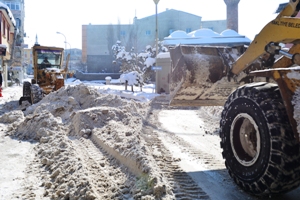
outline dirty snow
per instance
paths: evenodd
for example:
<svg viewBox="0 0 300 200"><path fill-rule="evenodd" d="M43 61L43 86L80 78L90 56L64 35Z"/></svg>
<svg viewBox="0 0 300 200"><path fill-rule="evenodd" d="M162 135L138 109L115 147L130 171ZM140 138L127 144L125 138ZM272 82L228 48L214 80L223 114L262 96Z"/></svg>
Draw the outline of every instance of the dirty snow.
<svg viewBox="0 0 300 200"><path fill-rule="evenodd" d="M0 99L1 112L0 117L0 156L4 162L0 162L0 172L5 175L0 180L0 199L176 199L173 192L175 186L170 184L155 157L164 157L154 146L150 148L147 142L158 139L149 133L145 134L143 127L148 124L148 116L153 114L151 109L153 98L168 99L166 94L159 95L154 93L151 85L143 87L142 93L137 86L136 92L124 91L124 85L104 85L100 83L84 82L72 79L65 87L46 96L38 104L18 106L18 99L22 90L18 85L4 89L4 97ZM174 133L195 146L199 146L200 140L190 141L195 137L203 137L202 134L210 136L202 149L206 149L207 145L214 149L211 153L217 159L219 164L214 166L216 170L224 168L218 142L211 147L212 142L219 138L217 129L223 107L214 106L212 107L202 107L197 110L179 110L175 112L167 109L159 112L159 116L164 129ZM181 134L186 129L191 130L188 135ZM203 120L195 123L197 114ZM209 156L205 162L214 164ZM186 121L180 120L181 115ZM196 134L200 129L201 135ZM177 126L183 122L183 126ZM24 106L28 108L23 111Z"/></svg>
<svg viewBox="0 0 300 200"><path fill-rule="evenodd" d="M297 102L300 102L300 88L299 88L295 91L295 95L293 97L292 103L294 106L294 115L293 113L294 119L295 119L297 123L297 129L299 134L300 132L300 104Z"/></svg>
<svg viewBox="0 0 300 200"><path fill-rule="evenodd" d="M14 198L19 198L21 194L25 199L36 198L62 199L66 198L75 199L81 198L90 199L112 199L116 198L123 199L137 198L142 196L151 198L158 197L163 197L167 199L173 195L151 156L151 151L144 145L145 141L140 136L145 117L149 111L149 99L154 98L157 94L150 94L140 99L145 101L136 101L123 98L115 94L108 94L110 89L100 89L102 85L91 87L77 81L80 85L69 85L44 97L39 103L30 106L23 112L24 106L16 107L17 100L14 96L20 96L21 89L16 90L9 88L5 88L4 95L0 102L2 115L0 115L0 124L5 124L1 130L1 135L9 136L16 141L27 141L33 145L27 149L36 153L34 158L27 160L34 163L38 165L33 170L36 174L41 173L40 188L35 188L34 184L28 184L28 191L22 194L15 192L8 192L3 197ZM114 163L122 163L123 168L111 167L106 169L111 161L103 160L98 163L82 152L78 147L85 146L90 149L93 145L99 146L114 158ZM117 185L109 186L113 181ZM94 142L86 144L86 140ZM8 187L13 188L12 182ZM6 103L14 99L13 103ZM126 172L121 171L126 167ZM25 172L20 178L25 177ZM130 93L134 98L134 93Z"/></svg>
<svg viewBox="0 0 300 200"><path fill-rule="evenodd" d="M23 113L21 110L7 113L1 116L0 122L7 124L9 135L20 140L39 142L34 148L37 153L37 158L40 162L45 174L42 179L42 184L45 189L44 197L54 198L76 198L84 196L88 199L101 198L101 194L96 189L95 175L85 173L86 167L83 162L78 153L74 141L79 139L92 137L99 144L107 147L112 154L116 153L120 158L131 162L127 163L131 169L131 173L140 176L147 174L148 178L145 184L155 181L152 190L161 190L165 193L161 179L157 174L157 170L152 165L151 157L148 157L149 151L143 147L143 140L139 137L144 117L147 113L147 103L139 103L134 101L123 99L119 96L111 94L101 94L97 90L81 84L77 86L68 86L48 95L38 103L28 107ZM109 199L118 196L118 189L109 196ZM101 166L95 167L101 169ZM135 184L133 183L132 191Z"/></svg>

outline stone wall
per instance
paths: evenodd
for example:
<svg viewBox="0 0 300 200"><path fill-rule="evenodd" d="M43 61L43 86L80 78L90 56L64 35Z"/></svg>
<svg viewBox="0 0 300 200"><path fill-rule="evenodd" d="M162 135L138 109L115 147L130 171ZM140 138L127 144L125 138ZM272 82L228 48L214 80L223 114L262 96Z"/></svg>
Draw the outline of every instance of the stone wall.
<svg viewBox="0 0 300 200"><path fill-rule="evenodd" d="M89 73L116 73L120 70L115 68L117 67L112 64L113 60L112 56L108 55L88 55L87 58L87 63L88 69L87 69Z"/></svg>
<svg viewBox="0 0 300 200"><path fill-rule="evenodd" d="M88 81L97 80L101 80L105 81L105 77L109 76L113 79L119 79L121 74L122 73L85 73L78 71L76 71L75 76L78 79L82 81Z"/></svg>

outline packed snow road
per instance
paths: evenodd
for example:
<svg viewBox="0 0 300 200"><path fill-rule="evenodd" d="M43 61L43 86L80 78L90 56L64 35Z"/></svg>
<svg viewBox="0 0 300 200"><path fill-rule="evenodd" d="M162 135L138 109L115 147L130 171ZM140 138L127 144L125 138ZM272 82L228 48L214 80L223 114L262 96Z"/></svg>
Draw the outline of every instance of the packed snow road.
<svg viewBox="0 0 300 200"><path fill-rule="evenodd" d="M98 93L97 89L81 85L69 86L48 95L40 102L32 106L24 105L20 108L17 103L21 93L20 88L14 88L9 94L5 94L7 98L0 100L1 111L0 116L0 153L1 157L0 170L2 175L0 179L0 199L167 199L234 199L257 199L240 190L233 182L226 171L221 153L218 129L221 107L181 108L169 107L167 101L159 97L151 102L142 103L122 98L116 95ZM300 190L298 189L286 194L268 199L298 199ZM23 112L24 106L28 108Z"/></svg>
<svg viewBox="0 0 300 200"><path fill-rule="evenodd" d="M179 165L183 171L185 171L209 197L211 199L231 199L229 200L237 199L259 199L248 194L243 191L237 186L234 183L227 172L221 153L220 140L218 133L220 114L222 107L211 107L189 108L184 108L180 109L176 108L168 108L167 109L162 109L158 111L158 120L160 124L160 128L158 131L160 135L160 138L176 160L179 160ZM284 195L271 196L266 199L299 199L300 190L299 188Z"/></svg>

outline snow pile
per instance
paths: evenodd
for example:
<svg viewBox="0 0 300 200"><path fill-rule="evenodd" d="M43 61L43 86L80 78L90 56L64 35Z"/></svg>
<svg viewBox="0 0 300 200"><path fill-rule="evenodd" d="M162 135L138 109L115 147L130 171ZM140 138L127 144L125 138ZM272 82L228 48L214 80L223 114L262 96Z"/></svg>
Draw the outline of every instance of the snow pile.
<svg viewBox="0 0 300 200"><path fill-rule="evenodd" d="M299 105L300 99L300 88L296 88L298 89L296 90L292 100L292 104L294 105L294 115L293 113L294 118L297 123L297 130L299 134L300 132L300 103Z"/></svg>
<svg viewBox="0 0 300 200"><path fill-rule="evenodd" d="M122 99L115 95L98 93L96 89L81 84L76 86L68 86L49 94L38 103L28 107L24 113L20 111L11 112L6 115L1 116L0 121L4 123L12 123L11 129L14 136L20 139L34 140L39 142L36 148L36 162L40 164L42 172L42 184L45 190L44 196L53 199L121 199L145 197L149 198L160 197L166 194L167 187L161 172L153 158L150 150L146 147L144 139L140 137L144 119L149 109L148 103L139 103ZM102 151L110 156L101 156Z"/></svg>
<svg viewBox="0 0 300 200"><path fill-rule="evenodd" d="M0 115L4 114L11 111L18 109L18 103L15 102L19 101L20 95L20 86L15 86L14 84L14 86L6 88L3 89L2 92L3 97L0 97Z"/></svg>
<svg viewBox="0 0 300 200"><path fill-rule="evenodd" d="M10 131L18 127L19 124L24 120L24 116L22 111L20 111L16 110L16 111L9 112L2 115L0 115L0 123L4 123L9 124L8 129L8 131Z"/></svg>
<svg viewBox="0 0 300 200"><path fill-rule="evenodd" d="M198 111L198 115L203 121L207 125L203 126L199 126L201 127L205 127L205 132L206 134L219 136L219 123L221 119L221 114L224 108L223 106L202 106Z"/></svg>
<svg viewBox="0 0 300 200"><path fill-rule="evenodd" d="M224 108L223 106L202 106L201 108L200 106L200 111L204 112L211 117L216 119L221 120L221 114Z"/></svg>

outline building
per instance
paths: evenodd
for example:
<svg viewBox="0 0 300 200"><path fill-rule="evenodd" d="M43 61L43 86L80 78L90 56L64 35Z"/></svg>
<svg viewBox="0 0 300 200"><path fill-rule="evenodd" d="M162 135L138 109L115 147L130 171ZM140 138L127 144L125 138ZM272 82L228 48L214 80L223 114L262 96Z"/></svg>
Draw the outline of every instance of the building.
<svg viewBox="0 0 300 200"><path fill-rule="evenodd" d="M30 48L24 48L23 53L23 62L24 70L26 74L33 74L33 60L32 49Z"/></svg>
<svg viewBox="0 0 300 200"><path fill-rule="evenodd" d="M6 8L10 10L11 14L14 19L14 24L15 22L13 33L9 39L11 43L11 51L10 58L7 60L5 62L8 69L4 78L9 80L16 78L19 78L22 82L23 76L24 67L23 62L23 56L22 58L24 46L23 40L24 36L24 23L25 13L24 4L24 0L0 0L0 3L6 6ZM0 26L5 25L4 22Z"/></svg>
<svg viewBox="0 0 300 200"><path fill-rule="evenodd" d="M131 34L134 34L134 25L94 25L88 24L90 25L82 25L82 62L88 66L88 72L92 73L105 71L108 72L113 72L108 70L111 68L113 60L112 51L112 47L119 39L124 45L129 39Z"/></svg>
<svg viewBox="0 0 300 200"><path fill-rule="evenodd" d="M113 57L111 47L119 40L123 46L125 46L128 52L133 46L135 50L138 53L146 49L147 45L155 46L156 28L156 15L152 15L144 18L139 19L135 17L132 24L123 25L119 24L115 25L110 24L108 25L82 25L82 62L86 63L88 68L88 72L92 73L107 72L118 72L118 69L115 69L112 63ZM158 39L161 41L173 32L177 30L182 30L188 33L199 28L209 28L216 32L220 32L226 29L227 24L226 20L206 21L202 21L202 17L185 12L168 8L167 10L158 14Z"/></svg>
<svg viewBox="0 0 300 200"><path fill-rule="evenodd" d="M85 66L82 62L81 64L82 51L81 49L73 48L69 49L66 49L64 53L66 57L69 53L70 54L69 67L69 71L73 71L72 72L76 70L82 71L84 70L84 66Z"/></svg>
<svg viewBox="0 0 300 200"><path fill-rule="evenodd" d="M13 56L14 46L14 38L16 30L16 22L12 13L9 7L5 4L1 2L0 3L0 70L2 74L3 80L3 87L7 87L8 85L7 81L8 75L8 67Z"/></svg>
<svg viewBox="0 0 300 200"><path fill-rule="evenodd" d="M14 36L13 55L10 65L12 67L16 66L21 67L23 66L23 62L22 57L24 46L24 34L25 36L24 27L25 13L24 0L0 0L0 2L2 2L7 5L7 6L11 11L16 22L16 29L17 29Z"/></svg>

